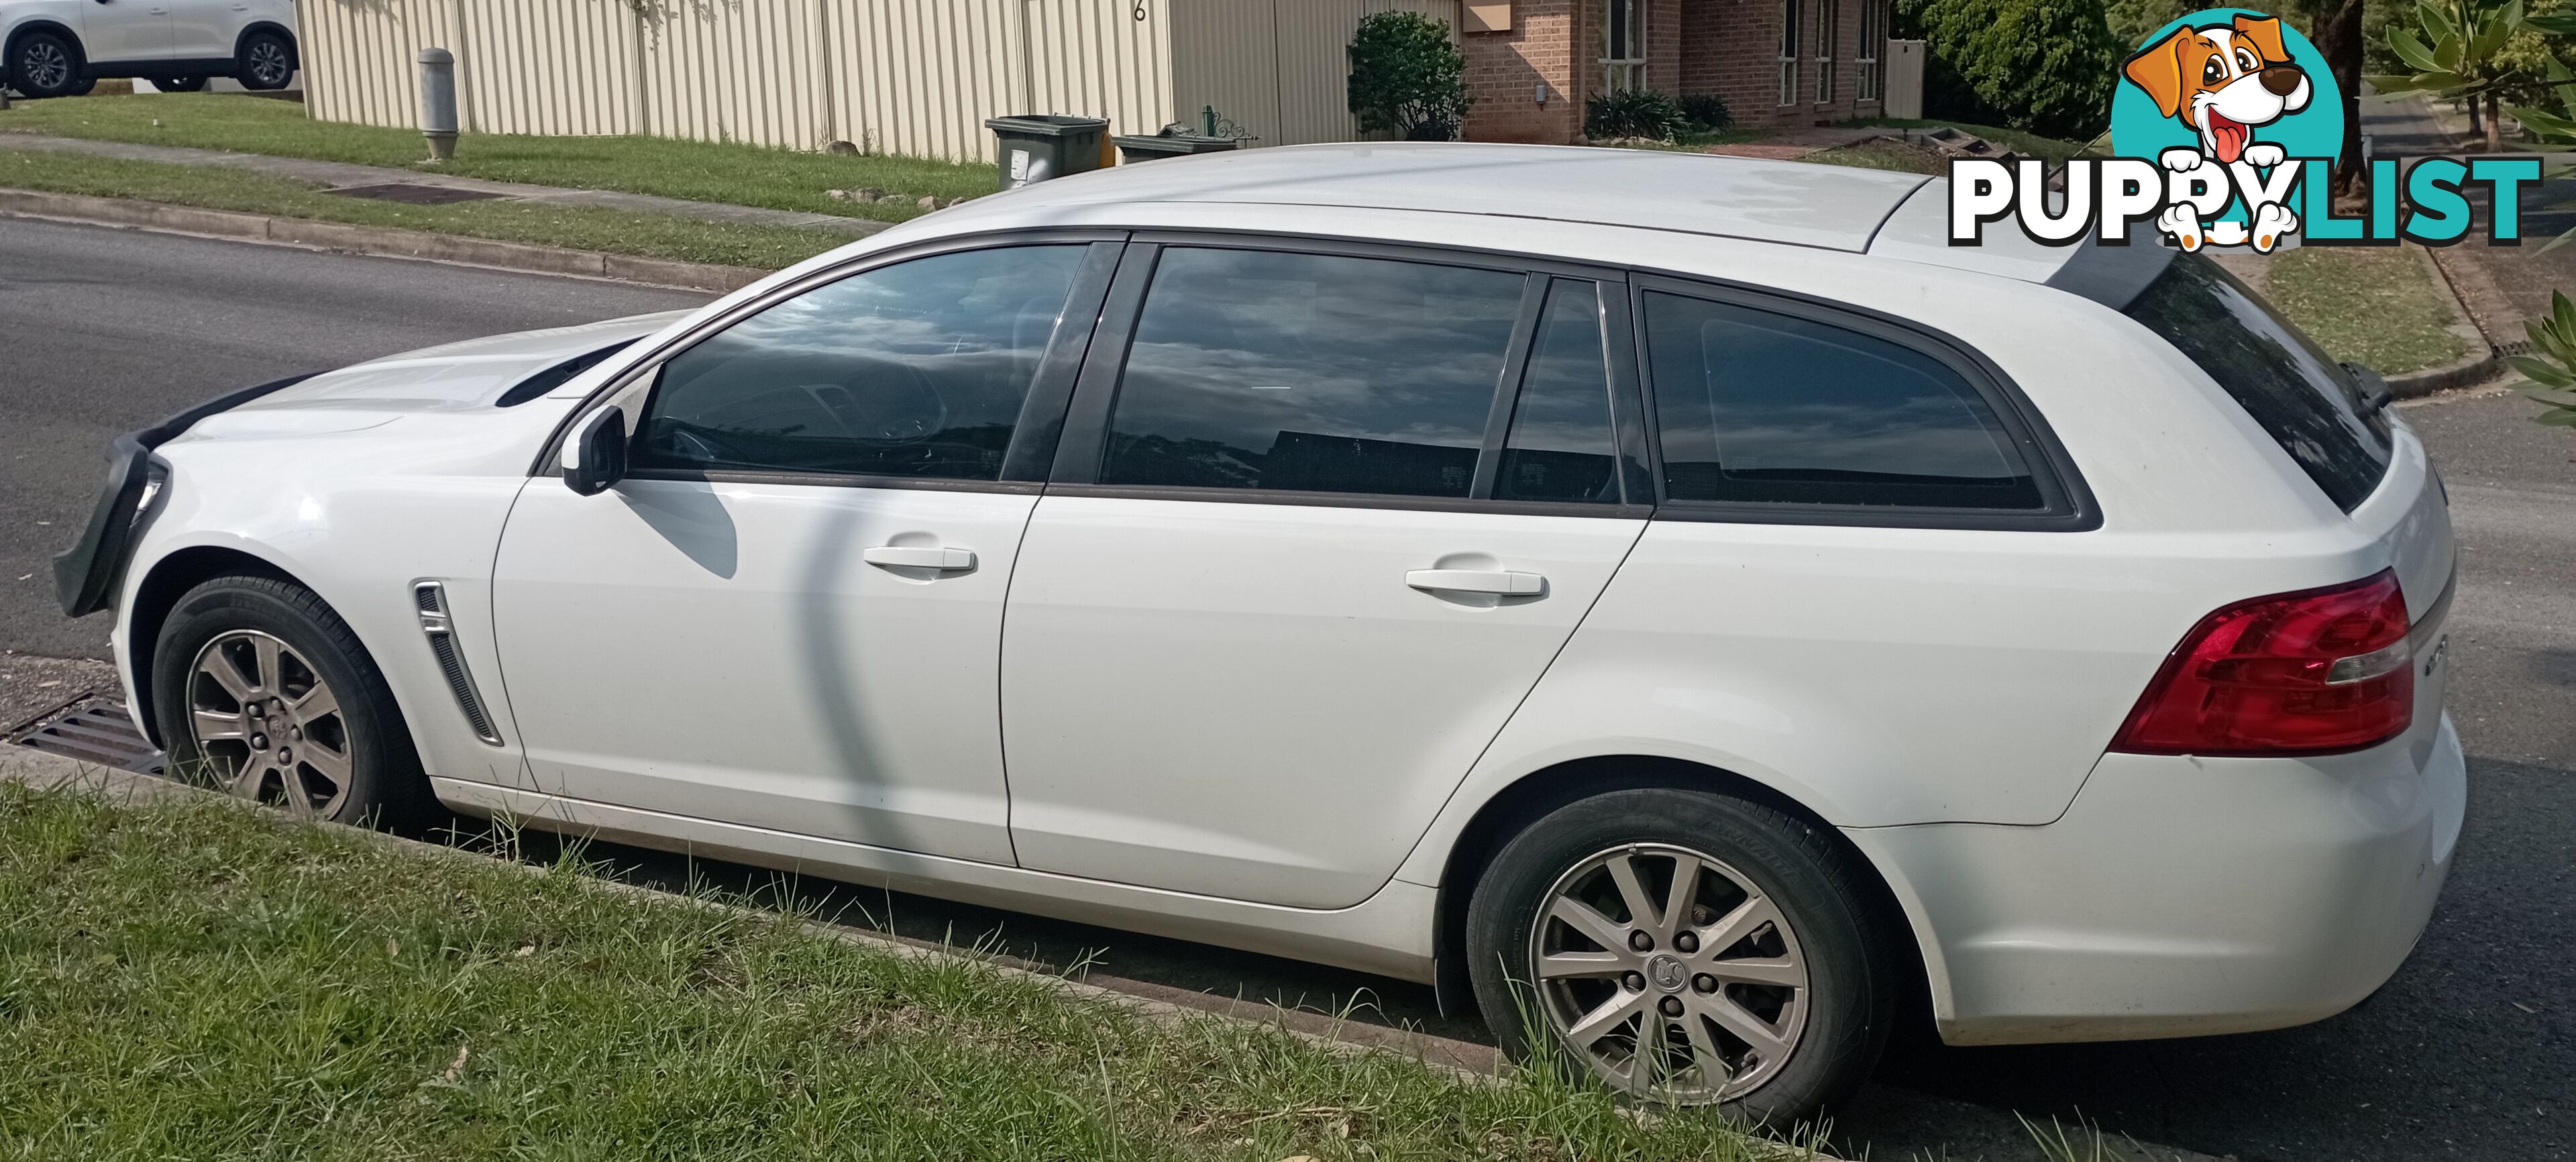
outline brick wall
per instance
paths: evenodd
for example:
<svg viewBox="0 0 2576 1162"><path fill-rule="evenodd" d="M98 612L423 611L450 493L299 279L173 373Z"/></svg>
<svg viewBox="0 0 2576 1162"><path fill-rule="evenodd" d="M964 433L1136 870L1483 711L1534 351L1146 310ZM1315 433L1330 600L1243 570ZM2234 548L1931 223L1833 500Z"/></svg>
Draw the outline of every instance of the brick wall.
<svg viewBox="0 0 2576 1162"><path fill-rule="evenodd" d="M1778 57L1783 0L1650 0L1647 15L1648 86L1680 95L1714 92L1724 98L1738 125L1791 128L1878 114L1878 103L1855 104L1861 0L1800 0L1799 86L1795 104L1779 104ZM1582 101L1600 90L1601 0L1515 0L1513 29L1506 33L1466 33L1462 39L1470 94L1474 99L1464 129L1469 140L1563 143L1579 140ZM1816 103L1818 4L1835 4L1832 101ZM1533 100L1535 87L1544 81L1552 93L1545 107Z"/></svg>
<svg viewBox="0 0 2576 1162"><path fill-rule="evenodd" d="M1575 34L1583 0L1513 0L1513 27L1507 32L1462 34L1467 86L1472 101L1463 128L1468 140L1566 144L1579 138L1582 96L1573 87L1578 49ZM1538 85L1546 84L1550 95L1543 105L1534 98Z"/></svg>

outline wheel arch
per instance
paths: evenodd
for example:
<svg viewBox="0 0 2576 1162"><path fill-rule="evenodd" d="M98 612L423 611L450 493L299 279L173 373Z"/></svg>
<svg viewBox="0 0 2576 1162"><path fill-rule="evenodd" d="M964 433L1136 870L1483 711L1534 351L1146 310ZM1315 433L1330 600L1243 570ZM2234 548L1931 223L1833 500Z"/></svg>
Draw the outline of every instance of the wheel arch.
<svg viewBox="0 0 2576 1162"><path fill-rule="evenodd" d="M253 35L264 32L277 34L284 39L288 47L290 64L297 69L302 68L300 42L293 28L273 20L261 20L250 23L237 34L233 55L237 63L248 41Z"/></svg>
<svg viewBox="0 0 2576 1162"><path fill-rule="evenodd" d="M222 576L238 575L266 577L311 589L310 585L274 561L232 546L198 545L180 548L156 560L135 588L127 618L126 661L138 724L155 746L168 747L159 734L156 708L152 703L152 661L163 624L181 596L203 582Z"/></svg>
<svg viewBox="0 0 2576 1162"><path fill-rule="evenodd" d="M1665 756L1620 753L1571 759L1532 771L1499 789L1475 810L1446 853L1435 900L1434 985L1443 1012L1473 1012L1463 948L1469 899L1488 864L1512 836L1556 809L1609 791L1649 789L1700 790L1758 803L1808 823L1868 873L1866 881L1874 891L1868 923L1891 948L1913 950L1898 959L1906 976L1897 983L1909 1009L1922 1008L1924 1018L1937 1018L1949 1010L1949 986L1938 943L1919 904L1887 860L1803 802L1763 782L1709 764Z"/></svg>
<svg viewBox="0 0 2576 1162"><path fill-rule="evenodd" d="M0 38L0 77L5 77L6 69L5 57L13 54L20 40L28 33L39 31L53 33L63 38L71 48L77 65L85 68L88 64L85 45L76 31L54 19L38 17L28 19L8 29L4 38Z"/></svg>

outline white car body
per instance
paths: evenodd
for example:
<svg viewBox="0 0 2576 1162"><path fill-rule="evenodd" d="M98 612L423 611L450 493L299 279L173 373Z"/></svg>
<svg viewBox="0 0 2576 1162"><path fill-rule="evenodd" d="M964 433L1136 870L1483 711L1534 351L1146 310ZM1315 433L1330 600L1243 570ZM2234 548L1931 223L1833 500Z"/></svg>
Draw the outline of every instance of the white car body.
<svg viewBox="0 0 2576 1162"><path fill-rule="evenodd" d="M800 264L696 312L456 344L330 372L201 420L157 450L167 474L118 591L116 647L141 722L153 603L207 562L250 557L318 592L365 641L400 704L438 797L458 810L1430 981L1481 820L1520 788L1638 760L1715 773L1828 823L1877 872L1909 925L1938 1027L1952 1043L2056 1041L2251 1031L2323 1018L2360 1000L2391 975L2426 924L2462 823L2466 772L2443 701L2440 639L2454 552L2446 505L2420 442L2397 422L2384 479L2347 513L2204 371L2134 320L2066 287L2119 269L2116 251L1943 244L1944 183L1903 175L1754 161L1540 147L1368 145L1264 149L1073 177L966 204ZM584 497L535 464L596 393L761 303L882 256L1036 231L1091 238L1220 232L1522 255L1635 278L1702 279L1905 321L1973 349L2043 417L2074 495L2055 527L1899 527L1864 521L1681 519L1667 508L1588 518L1481 509L1160 498L1095 487L823 488L786 480L634 481ZM2170 652L2207 613L2248 598L2347 583L2393 569L2415 625L2413 725L2387 743L2318 758L2109 753L2107 746ZM423 637L414 584L438 580L497 745L478 738ZM1460 603L1406 585L1406 572L1437 567L1543 573L1544 600ZM502 389L555 361L631 336L642 340L519 407L492 406ZM971 571L867 567L857 545L973 553Z"/></svg>
<svg viewBox="0 0 2576 1162"><path fill-rule="evenodd" d="M24 32L43 28L70 37L90 75L110 77L197 77L234 75L244 37L256 30L275 30L293 43L298 28L294 0L0 0L0 54Z"/></svg>

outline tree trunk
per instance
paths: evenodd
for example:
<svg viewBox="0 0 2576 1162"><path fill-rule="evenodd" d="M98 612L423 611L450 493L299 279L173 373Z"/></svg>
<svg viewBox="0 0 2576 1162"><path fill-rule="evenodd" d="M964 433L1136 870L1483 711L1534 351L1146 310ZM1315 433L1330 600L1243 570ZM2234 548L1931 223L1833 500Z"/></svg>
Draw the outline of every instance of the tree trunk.
<svg viewBox="0 0 2576 1162"><path fill-rule="evenodd" d="M2466 103L2469 120L2469 130L2472 135L2483 135L2480 113L2480 99L2473 94L2466 98Z"/></svg>
<svg viewBox="0 0 2576 1162"><path fill-rule="evenodd" d="M2363 0L2329 0L2316 22L2315 42L2342 97L2344 128L2333 184L2335 194L2354 195L2365 189L2369 166L2361 153L2362 128L2358 102L2365 47L2363 28Z"/></svg>
<svg viewBox="0 0 2576 1162"><path fill-rule="evenodd" d="M2486 152L2492 154L2502 152L2501 128L2498 113L2499 98L2491 92L2485 96L2485 130Z"/></svg>

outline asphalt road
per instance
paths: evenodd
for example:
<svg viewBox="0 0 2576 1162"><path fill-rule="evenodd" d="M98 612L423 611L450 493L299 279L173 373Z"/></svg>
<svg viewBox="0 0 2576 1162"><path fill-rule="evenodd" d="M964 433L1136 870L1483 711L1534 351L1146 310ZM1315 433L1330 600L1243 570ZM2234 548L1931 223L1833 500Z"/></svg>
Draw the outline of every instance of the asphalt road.
<svg viewBox="0 0 2576 1162"><path fill-rule="evenodd" d="M2234 1158L2297 1160L2509 1159L2544 1162L2576 1159L2576 668L2576 433L2530 424L2534 404L2492 395L2407 406L2447 477L2464 546L2451 703L2472 758L2472 800L2458 864L2430 932L2391 985L2353 1012L2306 1028L2238 1037L2078 1046L1962 1050L1918 1045L1896 1055L1847 1124L1846 1153L1877 1158L2033 1158L2007 1112L2093 1121L2114 1133ZM102 657L103 619L67 623L53 607L46 559L74 536L93 498L104 439L226 388L453 338L687 305L699 295L0 218L0 651L68 657ZM1330 1011L1361 1005L1358 1016L1473 1040L1482 1030L1438 1015L1425 988L1267 958L904 896L780 882L763 873L625 849L594 849L642 880L673 883L693 878L790 893L843 919L968 944L997 931L1005 950L1061 965L1092 953L1100 970L1139 980Z"/></svg>

